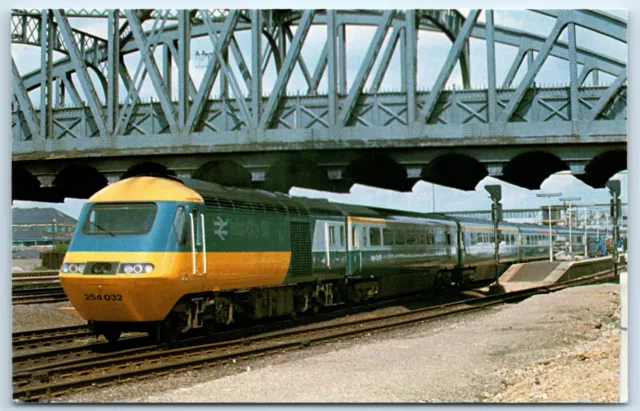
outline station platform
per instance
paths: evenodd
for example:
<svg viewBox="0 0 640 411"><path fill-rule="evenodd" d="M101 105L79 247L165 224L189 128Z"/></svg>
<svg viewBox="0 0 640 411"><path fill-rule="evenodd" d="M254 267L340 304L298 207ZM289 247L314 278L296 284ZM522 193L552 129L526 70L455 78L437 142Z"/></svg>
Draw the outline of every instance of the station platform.
<svg viewBox="0 0 640 411"><path fill-rule="evenodd" d="M534 287L548 285L595 274L604 271L613 269L614 265L611 257L598 258L576 261L544 261L515 264L510 267L501 275L498 281L506 293Z"/></svg>

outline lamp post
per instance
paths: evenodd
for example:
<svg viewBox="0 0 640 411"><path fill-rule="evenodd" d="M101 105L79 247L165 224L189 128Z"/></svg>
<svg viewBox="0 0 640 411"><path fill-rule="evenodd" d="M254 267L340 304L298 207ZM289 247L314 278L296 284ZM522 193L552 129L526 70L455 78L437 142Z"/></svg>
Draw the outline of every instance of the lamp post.
<svg viewBox="0 0 640 411"><path fill-rule="evenodd" d="M572 217L571 212L572 202L578 201L582 198L580 197L568 197L564 198L560 198L559 200L569 204L569 237L569 253L572 257L573 259L572 248Z"/></svg>
<svg viewBox="0 0 640 411"><path fill-rule="evenodd" d="M539 197L544 197L549 198L548 209L548 215L549 237L549 256L550 262L553 261L553 250L552 252L553 244L552 236L551 221L551 202L550 198L553 197L558 197L562 195L562 193L537 193L539 194L535 194Z"/></svg>
<svg viewBox="0 0 640 411"><path fill-rule="evenodd" d="M584 259L588 258L588 251L587 230L587 226L588 210L586 206L584 208L584 236L583 240L584 250Z"/></svg>
<svg viewBox="0 0 640 411"><path fill-rule="evenodd" d="M55 217L52 221L52 234L53 232L52 239L52 248L55 248L55 244L56 226L56 221Z"/></svg>

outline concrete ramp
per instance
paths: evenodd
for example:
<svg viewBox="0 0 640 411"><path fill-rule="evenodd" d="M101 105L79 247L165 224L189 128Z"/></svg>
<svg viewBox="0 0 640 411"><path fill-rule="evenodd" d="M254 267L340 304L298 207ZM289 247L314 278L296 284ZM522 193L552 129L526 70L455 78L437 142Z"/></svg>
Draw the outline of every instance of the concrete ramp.
<svg viewBox="0 0 640 411"><path fill-rule="evenodd" d="M539 286L552 284L591 275L608 270L613 269L613 261L611 257L604 257L602 258L591 259L576 261L556 261L552 262L546 261L514 264L500 276L499 283L504 287L505 292L509 292Z"/></svg>

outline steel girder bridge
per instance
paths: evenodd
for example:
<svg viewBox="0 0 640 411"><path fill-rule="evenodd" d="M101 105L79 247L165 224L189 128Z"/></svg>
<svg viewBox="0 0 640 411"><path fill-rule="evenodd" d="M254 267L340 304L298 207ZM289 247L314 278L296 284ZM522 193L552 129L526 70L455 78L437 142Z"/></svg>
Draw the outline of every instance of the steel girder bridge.
<svg viewBox="0 0 640 411"><path fill-rule="evenodd" d="M224 184L287 191L292 185L344 192L354 183L407 191L420 179L470 191L487 174L526 188L535 189L551 174L566 169L593 187L602 187L613 174L626 168L627 62L580 46L576 40L577 25L627 45L627 21L599 11L533 10L555 20L550 33L544 36L496 25L493 10L471 10L466 16L455 10L12 10L12 15L12 43L40 47L40 65L35 71L20 73L16 62L19 56L12 49L13 198L58 201L67 196L85 198L111 181L141 173L164 173L191 176ZM442 33L452 44L436 75L426 79L419 58L419 37L425 33ZM561 86L543 86L535 81L543 65L553 58L569 63L567 73L560 73ZM518 48L505 77L496 78L496 44ZM106 29L104 38L76 27L80 17L97 19ZM487 63L471 65L470 41L483 40ZM202 40L208 48L206 69L197 72L189 61L204 56L193 45ZM472 85L471 70L486 70L487 86ZM383 90L384 79L400 76L398 89ZM461 88L447 86L453 72L461 74ZM365 52L351 53L350 35ZM597 77L606 74L614 80L601 86ZM315 49L316 61L312 62L302 50ZM292 77L298 75L297 93L293 93ZM364 36L356 29L369 28Z"/></svg>

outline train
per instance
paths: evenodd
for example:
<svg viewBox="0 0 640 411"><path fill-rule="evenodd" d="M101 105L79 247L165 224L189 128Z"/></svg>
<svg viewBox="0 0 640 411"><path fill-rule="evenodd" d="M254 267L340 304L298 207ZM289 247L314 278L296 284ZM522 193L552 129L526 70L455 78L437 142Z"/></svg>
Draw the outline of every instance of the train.
<svg viewBox="0 0 640 411"><path fill-rule="evenodd" d="M228 187L198 180L151 176L135 176L110 184L90 197L83 207L73 236L59 273L60 283L78 314L88 321L89 328L112 342L117 341L123 332L146 332L161 341L175 341L194 328L211 335L237 321L253 321L269 317L316 312L343 304L359 304L375 299L414 291L465 286L495 281L494 246L494 227L490 221L344 204L259 190ZM499 261L503 268L513 263L544 259L549 257L549 228L545 226L499 222ZM574 253L581 254L597 240L594 232L581 233L553 227L550 240L555 243L571 240Z"/></svg>

